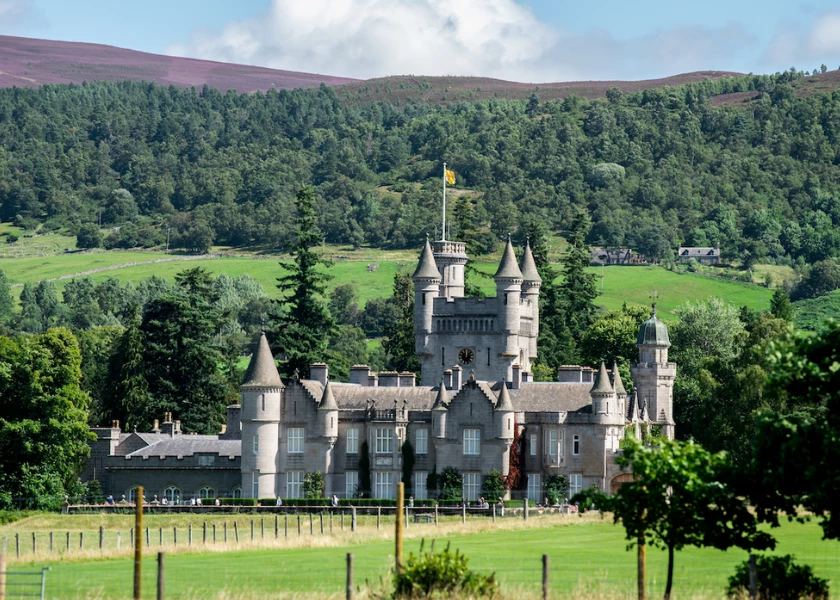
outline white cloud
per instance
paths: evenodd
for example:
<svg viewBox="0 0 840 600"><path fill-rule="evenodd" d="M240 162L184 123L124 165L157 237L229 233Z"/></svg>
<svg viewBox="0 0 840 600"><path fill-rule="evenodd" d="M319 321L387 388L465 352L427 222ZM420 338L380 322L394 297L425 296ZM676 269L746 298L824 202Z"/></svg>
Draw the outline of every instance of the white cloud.
<svg viewBox="0 0 840 600"><path fill-rule="evenodd" d="M833 63L828 67L833 68L833 64L840 59L840 12L822 14L806 27L789 25L778 32L768 48L763 58L764 63L777 70L792 66L807 69L813 66L812 62L825 63Z"/></svg>
<svg viewBox="0 0 840 600"><path fill-rule="evenodd" d="M0 33L12 33L29 15L31 11L31 0L0 0Z"/></svg>
<svg viewBox="0 0 840 600"><path fill-rule="evenodd" d="M187 42L167 47L169 54L272 67L281 69L364 78L402 74L487 76L520 81L540 82L579 79L630 78L661 76L692 70L723 69L754 40L736 24L714 29L695 27L669 30L620 41L599 30L582 35L564 32L539 21L530 10L513 0L274 0L268 12L256 18L229 23L220 31L196 31Z"/></svg>

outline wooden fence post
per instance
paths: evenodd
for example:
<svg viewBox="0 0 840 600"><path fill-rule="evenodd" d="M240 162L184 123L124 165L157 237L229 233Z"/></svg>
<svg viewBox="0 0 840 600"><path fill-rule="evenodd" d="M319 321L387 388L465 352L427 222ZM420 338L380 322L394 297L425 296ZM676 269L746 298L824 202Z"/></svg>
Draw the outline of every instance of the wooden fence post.
<svg viewBox="0 0 840 600"><path fill-rule="evenodd" d="M543 600L548 600L549 594L549 554L543 554L542 561L542 594Z"/></svg>
<svg viewBox="0 0 840 600"><path fill-rule="evenodd" d="M466 523L466 502L462 502L462 507L461 505L462 511L462 523Z"/></svg>
<svg viewBox="0 0 840 600"><path fill-rule="evenodd" d="M261 539L264 539L265 537L265 526L264 517L262 517L261 520Z"/></svg>
<svg viewBox="0 0 840 600"><path fill-rule="evenodd" d="M70 550L70 539L71 535L69 531L66 534L66 552L69 552Z"/></svg>
<svg viewBox="0 0 840 600"><path fill-rule="evenodd" d="M36 532L32 531L32 550L33 554L35 554L37 550Z"/></svg>
<svg viewBox="0 0 840 600"><path fill-rule="evenodd" d="M274 524L275 539L279 538L279 515L275 514L275 526Z"/></svg>
<svg viewBox="0 0 840 600"><path fill-rule="evenodd" d="M529 518L529 502L528 498L524 498L524 506L523 517L526 522Z"/></svg>
<svg viewBox="0 0 840 600"><path fill-rule="evenodd" d="M288 515L284 515L284 537L287 538L288 536Z"/></svg>
<svg viewBox="0 0 840 600"><path fill-rule="evenodd" d="M301 524L300 515L301 514L297 513L297 528L298 536L302 535L301 534Z"/></svg>
<svg viewBox="0 0 840 600"><path fill-rule="evenodd" d="M0 551L0 600L5 600L6 596L6 556L5 545Z"/></svg>
<svg viewBox="0 0 840 600"><path fill-rule="evenodd" d="M341 511L340 520L340 527L343 532L344 528L344 510Z"/></svg>
<svg viewBox="0 0 840 600"><path fill-rule="evenodd" d="M173 542L176 547L177 545L177 527L173 527Z"/></svg>
<svg viewBox="0 0 840 600"><path fill-rule="evenodd" d="M54 546L53 545L53 538L54 536L52 531L50 531L49 536L49 549L50 553L53 553Z"/></svg>
<svg viewBox="0 0 840 600"><path fill-rule="evenodd" d="M237 521L234 521L234 532L235 542L238 543L239 541L238 529L238 525Z"/></svg>
<svg viewBox="0 0 840 600"><path fill-rule="evenodd" d="M496 505L497 504L493 503L492 508L492 519L493 523L496 523Z"/></svg>
<svg viewBox="0 0 840 600"><path fill-rule="evenodd" d="M251 541L254 541L255 537L254 530L254 520L252 519L251 518L250 525Z"/></svg>
<svg viewBox="0 0 840 600"><path fill-rule="evenodd" d="M356 531L356 526L357 522L356 515L356 507L354 506L350 508L352 512L351 517L351 531L354 532Z"/></svg>
<svg viewBox="0 0 840 600"><path fill-rule="evenodd" d="M437 526L439 522L439 510L437 502L435 504L434 518L435 520L435 525Z"/></svg>
<svg viewBox="0 0 840 600"><path fill-rule="evenodd" d="M99 531L99 549L102 550L104 549L104 543L105 533L104 526L100 526Z"/></svg>
<svg viewBox="0 0 840 600"><path fill-rule="evenodd" d="M203 534L202 543L206 545L207 539L207 524L205 520L203 523Z"/></svg>
<svg viewBox="0 0 840 600"><path fill-rule="evenodd" d="M223 533L224 542L227 543L228 541L228 529L227 522L224 522Z"/></svg>
<svg viewBox="0 0 840 600"><path fill-rule="evenodd" d="M377 506L377 529L379 530L381 527L381 507Z"/></svg>
<svg viewBox="0 0 840 600"><path fill-rule="evenodd" d="M332 510L329 514L329 531L332 535L333 525L333 514Z"/></svg>
<svg viewBox="0 0 840 600"><path fill-rule="evenodd" d="M149 547L151 546L150 539L150 528L146 526L145 530L146 538L146 546ZM138 534L140 533L139 531Z"/></svg>
<svg viewBox="0 0 840 600"><path fill-rule="evenodd" d="M314 534L313 523L313 516L311 512L309 513L310 529L310 535L312 535Z"/></svg>
<svg viewBox="0 0 840 600"><path fill-rule="evenodd" d="M163 600L165 595L165 583L164 560L164 552L159 552L157 556L158 567L157 572L157 600Z"/></svg>
<svg viewBox="0 0 840 600"><path fill-rule="evenodd" d="M749 555L749 596L750 600L756 600L758 596L758 580L757 571L756 556L752 551Z"/></svg>
<svg viewBox="0 0 840 600"><path fill-rule="evenodd" d="M142 532L143 506L143 495L144 491L142 485L136 489L135 496L136 500L135 521L135 535L136 539L134 561L134 571L133 594L134 600L141 600L141 584L142 580L141 576L142 562L142 540L141 536Z"/></svg>
<svg viewBox="0 0 840 600"><path fill-rule="evenodd" d="M324 528L323 513L320 513L319 516L320 528L320 532L323 536L324 532Z"/></svg>
<svg viewBox="0 0 840 600"><path fill-rule="evenodd" d="M84 535L84 531L80 532L80 550L83 549L84 545L83 537Z"/></svg>
<svg viewBox="0 0 840 600"><path fill-rule="evenodd" d="M397 485L397 503L395 513L395 571L400 574L402 568L403 542L403 517L402 519L404 504L404 483L400 481Z"/></svg>
<svg viewBox="0 0 840 600"><path fill-rule="evenodd" d="M346 559L347 563L346 586L346 600L352 600L353 596L353 553L347 553ZM0 600L2 600L1 596Z"/></svg>
<svg viewBox="0 0 840 600"><path fill-rule="evenodd" d="M15 537L16 557L19 558L20 556L20 545L19 534L17 533L16 532Z"/></svg>
<svg viewBox="0 0 840 600"><path fill-rule="evenodd" d="M644 541L644 537L642 537L637 544L638 551L637 560L637 575L638 579L637 584L638 600L645 600L645 571L646 549Z"/></svg>
<svg viewBox="0 0 840 600"><path fill-rule="evenodd" d="M217 539L216 532L216 523L213 523L212 528L212 534L213 544L216 544Z"/></svg>
<svg viewBox="0 0 840 600"><path fill-rule="evenodd" d="M163 544L163 527L159 528L159 546L162 546Z"/></svg>

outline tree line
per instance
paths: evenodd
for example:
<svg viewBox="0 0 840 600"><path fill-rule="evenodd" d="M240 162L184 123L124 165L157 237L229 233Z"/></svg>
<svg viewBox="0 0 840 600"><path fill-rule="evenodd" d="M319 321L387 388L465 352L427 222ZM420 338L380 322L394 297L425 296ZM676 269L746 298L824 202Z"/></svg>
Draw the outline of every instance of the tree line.
<svg viewBox="0 0 840 600"><path fill-rule="evenodd" d="M236 95L209 88L185 90L146 83L100 83L0 89L0 218L28 228L78 232L81 245L116 247L170 245L201 252L212 244L288 249L294 242L294 196L302 183L313 185L317 226L327 242L397 248L417 247L437 217L440 164L443 159L456 170L459 185L481 193L470 196L472 225L491 242L521 229L528 220L544 221L551 231L565 231L576 213L586 209L593 221L586 242L611 247L631 247L652 260L666 260L677 245L720 246L727 260L809 264L840 255L840 170L838 166L840 91L797 97L791 82L801 74L794 71L770 76L746 76L626 94L612 89L606 99L586 101L574 96L552 102L494 100L445 106L342 103L331 88ZM713 100L721 93L752 90L758 98L742 106L717 106Z"/></svg>

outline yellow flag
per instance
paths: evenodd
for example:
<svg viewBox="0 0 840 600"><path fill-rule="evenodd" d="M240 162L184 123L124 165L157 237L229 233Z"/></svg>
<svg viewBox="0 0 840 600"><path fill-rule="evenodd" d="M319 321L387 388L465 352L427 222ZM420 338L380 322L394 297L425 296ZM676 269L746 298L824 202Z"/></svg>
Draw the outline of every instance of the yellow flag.
<svg viewBox="0 0 840 600"><path fill-rule="evenodd" d="M455 183L455 175L454 171L446 169L445 172L445 176L446 182L450 185L454 185Z"/></svg>

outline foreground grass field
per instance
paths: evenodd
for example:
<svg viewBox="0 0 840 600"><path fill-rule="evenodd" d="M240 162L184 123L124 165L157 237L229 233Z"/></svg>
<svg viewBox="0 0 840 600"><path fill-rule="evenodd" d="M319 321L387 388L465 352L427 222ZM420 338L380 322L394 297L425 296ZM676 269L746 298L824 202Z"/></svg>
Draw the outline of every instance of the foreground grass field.
<svg viewBox="0 0 840 600"><path fill-rule="evenodd" d="M467 555L473 568L484 573L496 572L506 598L538 597L543 552L549 554L552 597L585 598L632 598L635 592L635 554L626 550L622 527L597 518L545 516L524 523L518 519L505 519L494 525L488 518L462 525L453 521L436 528L430 525L409 527L405 553L418 552L422 538L439 544L450 543ZM343 597L345 554L354 552L356 583L378 589L392 562L393 546L389 521L379 532L369 520L358 532L266 541L260 547L243 544L247 549L237 549L232 545L201 552L174 553L167 556L167 598L210 598ZM64 599L99 598L129 598L131 593L132 563L125 549L118 560L75 560L29 563L34 566L50 565L48 597ZM745 559L746 552L705 549L686 549L676 555L674 598L721 598L727 577L733 572L735 564ZM818 575L840 583L840 542L821 541L821 531L816 524L786 524L774 532L779 542L777 552L795 554L798 561L810 564ZM15 532L31 527L88 527L98 522L95 517L63 517L46 521L36 518L14 524ZM651 597L658 597L664 588L666 553L650 550L648 580ZM145 597L154 597L154 546L144 566ZM0 535L8 535L13 529L8 526L0 529ZM149 517L157 527L164 517Z"/></svg>

